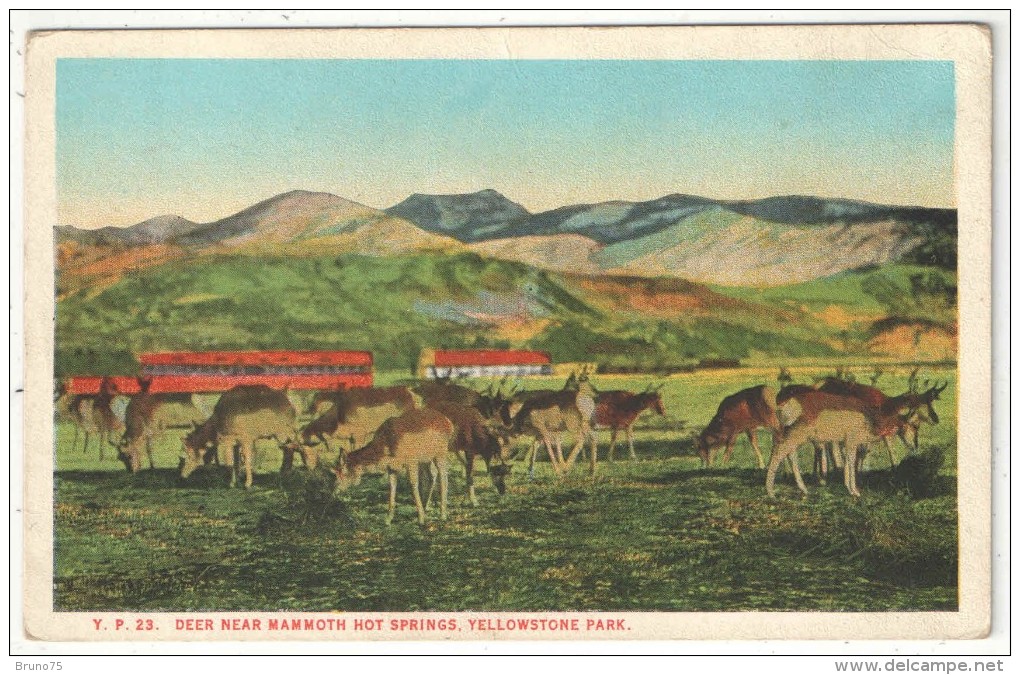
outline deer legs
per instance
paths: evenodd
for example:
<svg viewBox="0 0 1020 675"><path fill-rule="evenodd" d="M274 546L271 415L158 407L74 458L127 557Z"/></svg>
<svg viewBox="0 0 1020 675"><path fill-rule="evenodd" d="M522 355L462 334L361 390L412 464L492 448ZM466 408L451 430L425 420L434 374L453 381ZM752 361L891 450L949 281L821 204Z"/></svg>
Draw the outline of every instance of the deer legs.
<svg viewBox="0 0 1020 675"><path fill-rule="evenodd" d="M234 439L234 444L230 453L231 461L231 478L230 487L236 487L241 467L242 461L244 463L245 479L245 489L251 489L253 485L253 465L255 440L245 443L240 439Z"/></svg>
<svg viewBox="0 0 1020 675"><path fill-rule="evenodd" d="M755 429L752 429L747 432L752 447L755 453L758 466L759 469L765 468L765 465L762 453L757 440Z"/></svg>
<svg viewBox="0 0 1020 675"><path fill-rule="evenodd" d="M465 471L468 503L473 507L478 507L478 501L475 492L473 476L474 455L472 451L465 453Z"/></svg>
<svg viewBox="0 0 1020 675"><path fill-rule="evenodd" d="M796 454L799 447L806 442L811 441L814 445L817 440L812 438L814 433L808 426L800 427L795 426L790 428L786 437L774 450L768 466L765 485L767 494L771 497L775 497L774 483L777 470L780 463L785 459L791 459L796 483L802 493L807 494L807 489L803 482L800 472ZM862 439L854 436L849 436L845 439L846 455L843 462L844 478L844 483L848 492L855 497L859 497L860 493L856 484L857 465L860 448L867 445Z"/></svg>
<svg viewBox="0 0 1020 675"><path fill-rule="evenodd" d="M788 434L778 446L773 449L766 475L766 481L765 485L768 496L775 497L774 483L778 468L782 461L788 457L792 460L791 464L797 486L803 494L807 495L807 489L801 476L796 455L799 446L808 440L809 434L805 428L795 428L790 429Z"/></svg>
<svg viewBox="0 0 1020 675"><path fill-rule="evenodd" d="M448 467L445 457L428 463L428 470L432 478L431 485L425 501L422 500L420 489L419 472L421 465L414 467L406 467L413 497L418 514L419 525L425 525L426 519L426 510L430 505L435 486L438 478L440 498L440 520L446 520L448 513L447 507L448 497ZM388 475L390 491L389 498L389 509L386 521L387 526L393 522L396 506L396 494L398 478L398 472L390 468Z"/></svg>
<svg viewBox="0 0 1020 675"><path fill-rule="evenodd" d="M554 453L554 440L548 433L542 433L542 441L546 448L549 455L551 466L558 477L562 471L561 465L562 461L562 455L560 447L560 440L557 434L555 441L556 449ZM532 461L532 470L533 472L534 455ZM561 459L556 459L559 454Z"/></svg>
<svg viewBox="0 0 1020 675"><path fill-rule="evenodd" d="M846 455L844 467L844 483L846 488L851 495L859 498L860 494L856 484L857 457L862 445L857 439L848 438L846 445Z"/></svg>
<svg viewBox="0 0 1020 675"><path fill-rule="evenodd" d="M629 452L631 461L636 461L636 456L633 437L633 427L626 427L625 432L628 444ZM611 430L610 444L608 452L608 461L613 463L616 444L619 430L615 428Z"/></svg>
<svg viewBox="0 0 1020 675"><path fill-rule="evenodd" d="M614 462L614 456L618 433L618 429L614 428L611 431L610 443L607 456L607 460L611 463Z"/></svg>
<svg viewBox="0 0 1020 675"><path fill-rule="evenodd" d="M447 458L443 457L433 462L433 466L437 469L439 474L440 496L440 516L441 520L447 520L448 480L448 468L446 462Z"/></svg>
<svg viewBox="0 0 1020 675"><path fill-rule="evenodd" d="M425 525L425 512L419 488L418 466L407 468L408 476L411 486L411 491L418 514L418 520L420 525ZM391 497L391 508L387 523L388 525L392 522L395 505L395 499L396 479L395 474L391 472L390 475Z"/></svg>
<svg viewBox="0 0 1020 675"><path fill-rule="evenodd" d="M392 522L394 517L396 505L396 496L398 477L397 472L392 469L388 471L389 491L389 507L388 514L385 521L386 525L390 525ZM416 490L417 484L416 479L412 483L413 489Z"/></svg>
<svg viewBox="0 0 1020 675"><path fill-rule="evenodd" d="M577 432L577 442L567 458L565 463L564 470L569 471L572 467L585 443L590 442L591 449L590 464L590 471L592 476L595 475L597 464L597 440L593 429L587 426L582 426Z"/></svg>
<svg viewBox="0 0 1020 675"><path fill-rule="evenodd" d="M896 465L893 452L891 438L888 436L884 436L883 438L888 454L889 458L890 468L894 468ZM902 434L902 429L900 433Z"/></svg>

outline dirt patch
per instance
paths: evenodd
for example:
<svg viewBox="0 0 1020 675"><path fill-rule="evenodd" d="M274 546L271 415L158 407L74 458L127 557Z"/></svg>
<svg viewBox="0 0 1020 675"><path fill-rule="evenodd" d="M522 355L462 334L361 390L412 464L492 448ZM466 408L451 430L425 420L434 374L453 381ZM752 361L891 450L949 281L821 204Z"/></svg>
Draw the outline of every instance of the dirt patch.
<svg viewBox="0 0 1020 675"><path fill-rule="evenodd" d="M587 278L578 280L578 286L584 290L599 297L612 310L629 310L660 318L670 318L682 315L705 314L717 308L742 308L745 304L713 292L701 285L675 279L645 279L624 277L620 278Z"/></svg>
<svg viewBox="0 0 1020 675"><path fill-rule="evenodd" d="M869 352L915 360L935 361L956 359L957 353L957 338L955 334L943 328L907 324L900 325L880 333L869 342Z"/></svg>

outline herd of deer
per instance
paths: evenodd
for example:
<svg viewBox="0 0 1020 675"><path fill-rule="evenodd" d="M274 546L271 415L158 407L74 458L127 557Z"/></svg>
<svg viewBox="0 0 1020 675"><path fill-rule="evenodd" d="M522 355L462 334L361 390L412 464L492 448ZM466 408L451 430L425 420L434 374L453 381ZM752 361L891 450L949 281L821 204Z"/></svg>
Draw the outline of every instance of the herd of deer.
<svg viewBox="0 0 1020 675"><path fill-rule="evenodd" d="M390 492L388 523L393 519L398 474L407 473L421 524L438 481L441 516L446 518L448 458L452 450L465 466L467 501L477 506L472 469L477 458L485 462L493 487L503 495L510 466L509 447L517 437L531 437L529 475L533 477L536 456L543 445L557 478L570 471L587 444L590 474L595 475L598 457L596 430L611 431L608 459L612 462L619 431L625 432L631 459L635 459L633 426L646 409L665 416L661 393L653 386L640 393L619 390L598 392L584 372L570 376L561 390L503 391L503 383L482 392L447 381L430 381L411 386L343 389L316 393L304 412L311 420L302 426L288 392L259 385L238 386L222 394L209 416L201 412L189 394L151 393L149 379L140 379L140 392L130 398L122 423L111 405L118 393L112 380L104 378L98 394L71 396L67 407L76 427L72 449L77 447L79 429L85 433L85 451L91 434L116 447L120 459L131 473L140 470L143 447L153 468L152 440L170 428L188 428L182 442L180 474L185 479L202 465L225 463L231 467L231 486L236 485L243 469L245 488L252 487L255 442L273 438L283 452L283 471L291 470L295 453L300 455L306 468L315 469L322 449L339 454L334 469L340 491L358 482L366 471L388 473ZM846 489L857 497L856 474L865 449L877 440L884 440L892 463L891 435L916 449L918 425L939 422L932 404L946 387L938 384L923 392L914 387L900 396L889 397L876 388L829 377L814 386L791 384L778 390L767 386L752 387L725 398L708 426L699 435L695 444L705 466L711 466L713 451L724 446L727 461L740 434L748 434L760 468L766 468L756 435L761 428L773 435L773 449L766 473L766 491L772 497L777 468L807 442L813 443L822 477L827 471L827 450L838 467L842 458ZM419 470L425 468L432 474L431 489L423 501L419 487ZM800 490L807 492L796 461L788 461ZM562 447L564 433L571 436L575 445L565 456ZM832 446L843 447L833 455Z"/></svg>
<svg viewBox="0 0 1020 675"><path fill-rule="evenodd" d="M889 396L874 387L835 377L825 377L814 386L790 384L778 390L765 386L751 387L725 398L711 421L698 438L696 446L705 466L711 465L713 449L725 446L724 461L731 456L736 438L746 433L756 454L759 468L766 468L756 436L760 428L772 434L773 449L767 469L765 485L768 496L773 497L775 478L780 464L787 460L799 490L808 493L794 455L800 447L809 441L815 449L815 469L822 483L828 471L827 458L831 455L835 464L843 466L845 487L852 496L859 496L856 477L868 447L879 440L885 443L891 466L895 464L891 441L892 436L898 436L909 451L918 448L918 429L922 423L937 424L939 419L933 405L948 384L936 384L922 392L913 383L908 391L898 396ZM833 454L834 446L840 446L841 452Z"/></svg>

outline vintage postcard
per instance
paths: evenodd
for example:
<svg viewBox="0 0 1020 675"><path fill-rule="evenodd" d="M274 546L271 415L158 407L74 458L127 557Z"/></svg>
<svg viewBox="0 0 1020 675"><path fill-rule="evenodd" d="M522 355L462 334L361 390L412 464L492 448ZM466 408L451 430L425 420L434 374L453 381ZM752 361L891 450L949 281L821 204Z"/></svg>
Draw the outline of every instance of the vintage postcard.
<svg viewBox="0 0 1020 675"><path fill-rule="evenodd" d="M27 290L24 631L38 641L940 639L981 637L990 623L990 44L987 29L973 25L137 31L56 31L30 35L27 54L25 231Z"/></svg>

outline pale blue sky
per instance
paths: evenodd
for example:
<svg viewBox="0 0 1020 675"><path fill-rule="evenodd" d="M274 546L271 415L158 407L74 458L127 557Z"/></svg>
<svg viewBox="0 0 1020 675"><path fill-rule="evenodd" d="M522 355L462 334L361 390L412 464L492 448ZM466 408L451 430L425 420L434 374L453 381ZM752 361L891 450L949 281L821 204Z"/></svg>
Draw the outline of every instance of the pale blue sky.
<svg viewBox="0 0 1020 675"><path fill-rule="evenodd" d="M781 194L803 194L933 206L955 206L953 177L954 85L951 61L627 61L63 59L57 65L57 174L60 223L89 227L130 224L164 212L208 222L289 189L321 190L383 209L416 192L452 193L494 188L534 211L582 201L641 200L679 192L722 198L756 198Z"/></svg>

